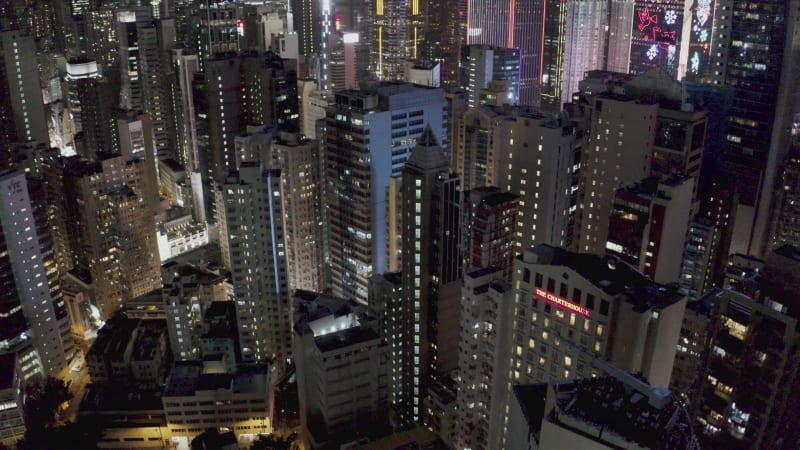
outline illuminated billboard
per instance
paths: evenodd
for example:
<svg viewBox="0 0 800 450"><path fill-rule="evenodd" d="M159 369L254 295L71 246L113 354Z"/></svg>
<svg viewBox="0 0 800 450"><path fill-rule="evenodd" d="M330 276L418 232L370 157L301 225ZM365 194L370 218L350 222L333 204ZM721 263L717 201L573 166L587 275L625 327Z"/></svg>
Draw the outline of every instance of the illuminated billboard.
<svg viewBox="0 0 800 450"><path fill-rule="evenodd" d="M634 10L634 17L631 38L630 69L632 73L639 73L655 67L660 67L664 69L676 78L681 78L686 71L685 62L688 48L681 51L681 42L685 39L684 30L684 21L686 1L682 0L636 0Z"/></svg>
<svg viewBox="0 0 800 450"><path fill-rule="evenodd" d="M714 5L713 0L693 0L691 11L691 30L687 73L687 77L694 78L699 78L703 76L707 66L711 45L713 23Z"/></svg>

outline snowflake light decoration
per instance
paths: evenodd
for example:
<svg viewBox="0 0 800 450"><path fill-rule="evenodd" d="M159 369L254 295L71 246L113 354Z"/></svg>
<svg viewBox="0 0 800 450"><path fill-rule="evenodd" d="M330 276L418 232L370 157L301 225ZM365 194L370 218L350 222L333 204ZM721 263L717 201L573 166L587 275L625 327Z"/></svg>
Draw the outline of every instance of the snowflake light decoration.
<svg viewBox="0 0 800 450"><path fill-rule="evenodd" d="M677 13L673 10L667 10L664 14L664 19L666 24L670 25L674 25L677 19Z"/></svg>
<svg viewBox="0 0 800 450"><path fill-rule="evenodd" d="M658 54L659 53L657 45L652 45L646 52L646 56L652 61Z"/></svg>
<svg viewBox="0 0 800 450"><path fill-rule="evenodd" d="M707 41L708 41L708 30L706 29L704 29L700 31L699 36L699 41L703 43Z"/></svg>

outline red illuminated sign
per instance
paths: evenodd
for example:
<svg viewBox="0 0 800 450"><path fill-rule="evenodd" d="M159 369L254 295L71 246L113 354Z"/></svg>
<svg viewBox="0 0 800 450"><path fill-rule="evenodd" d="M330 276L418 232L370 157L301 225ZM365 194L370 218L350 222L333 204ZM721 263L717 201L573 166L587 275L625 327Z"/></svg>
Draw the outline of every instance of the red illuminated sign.
<svg viewBox="0 0 800 450"><path fill-rule="evenodd" d="M586 317L590 317L590 311L587 309L560 297L556 296L553 294L537 288L534 293L536 297L538 297L561 308L580 314Z"/></svg>

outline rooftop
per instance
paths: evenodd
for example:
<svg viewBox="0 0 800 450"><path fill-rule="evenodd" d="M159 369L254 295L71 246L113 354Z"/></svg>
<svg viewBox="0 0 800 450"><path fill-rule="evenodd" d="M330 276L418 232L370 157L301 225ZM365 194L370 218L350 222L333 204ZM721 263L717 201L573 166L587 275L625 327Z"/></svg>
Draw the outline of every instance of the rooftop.
<svg viewBox="0 0 800 450"><path fill-rule="evenodd" d="M544 384L513 387L513 392L532 430L539 433L543 421L547 421L597 441L611 443L614 448L619 447L622 441L632 442L644 448L659 449L679 449L698 448L689 417L678 401L670 393L662 405L654 405L648 398L649 392L641 392L613 376L603 376L594 379L580 380L549 385ZM547 398L554 398L554 403L548 402ZM547 403L553 405L551 409L547 410Z"/></svg>
<svg viewBox="0 0 800 450"><path fill-rule="evenodd" d="M164 397L184 397L193 396L199 391L227 390L231 393L252 394L267 393L269 386L269 374L267 365L240 366L235 373L212 373L207 374L203 373L203 363L199 361L179 361L174 363L169 375L164 392Z"/></svg>
<svg viewBox="0 0 800 450"><path fill-rule="evenodd" d="M661 309L680 301L684 297L678 292L677 285L663 285L656 283L636 269L617 257L609 255L601 256L591 254L577 253L545 244L541 244L526 250L519 258L526 262L547 265L568 267L610 296L627 295L627 301L635 304L634 310L645 311L649 309Z"/></svg>

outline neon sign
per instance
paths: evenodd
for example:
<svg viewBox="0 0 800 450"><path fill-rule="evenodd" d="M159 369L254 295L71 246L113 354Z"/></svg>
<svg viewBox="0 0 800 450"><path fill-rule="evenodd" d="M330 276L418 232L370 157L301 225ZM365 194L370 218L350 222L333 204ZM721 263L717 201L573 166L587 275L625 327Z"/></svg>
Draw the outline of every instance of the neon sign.
<svg viewBox="0 0 800 450"><path fill-rule="evenodd" d="M559 307L582 315L586 317L590 317L590 311L587 309L560 297L536 287L534 294L535 296Z"/></svg>

